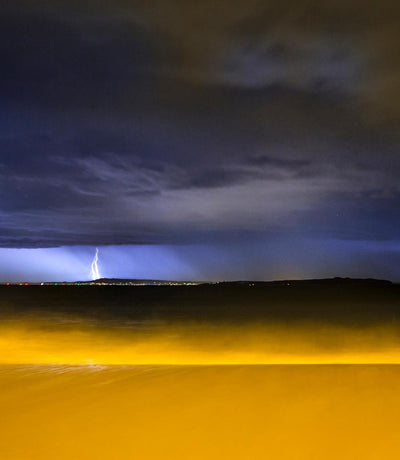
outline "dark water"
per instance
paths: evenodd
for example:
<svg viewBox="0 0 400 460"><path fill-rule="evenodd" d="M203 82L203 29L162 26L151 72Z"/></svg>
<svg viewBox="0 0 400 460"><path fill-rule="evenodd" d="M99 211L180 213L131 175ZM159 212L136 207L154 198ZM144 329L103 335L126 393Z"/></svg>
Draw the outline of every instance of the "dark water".
<svg viewBox="0 0 400 460"><path fill-rule="evenodd" d="M121 364L125 365L146 364L241 364L340 363L367 364L400 363L400 288L389 283L342 281L329 282L262 284L251 287L246 284L188 287L0 287L0 364Z"/></svg>

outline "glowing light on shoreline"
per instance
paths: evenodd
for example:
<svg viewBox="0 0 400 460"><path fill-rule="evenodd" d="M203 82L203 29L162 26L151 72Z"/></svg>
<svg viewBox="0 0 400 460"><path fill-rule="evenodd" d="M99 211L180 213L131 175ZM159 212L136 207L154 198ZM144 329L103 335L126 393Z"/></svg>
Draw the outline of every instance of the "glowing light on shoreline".
<svg viewBox="0 0 400 460"><path fill-rule="evenodd" d="M58 329L63 320L59 317L56 323L49 321L16 320L0 326L0 365L184 365L322 365L369 364L373 365L400 364L400 343L396 327L386 326L356 330L335 326L327 327L310 340L310 331L315 329L311 326L299 325L293 328L259 327L255 325L229 325L215 329L206 325L199 328L196 323L180 325L170 324L149 329L149 322L143 330L136 324L133 329L117 327L115 323L109 327L104 323L98 328L77 318L65 317L64 328ZM339 340L344 346L339 348L335 345Z"/></svg>
<svg viewBox="0 0 400 460"><path fill-rule="evenodd" d="M98 264L99 256L98 258L99 250L100 249L96 248L96 252L92 263L91 266L91 274L92 280L96 280L100 278L101 277L100 274L98 266Z"/></svg>

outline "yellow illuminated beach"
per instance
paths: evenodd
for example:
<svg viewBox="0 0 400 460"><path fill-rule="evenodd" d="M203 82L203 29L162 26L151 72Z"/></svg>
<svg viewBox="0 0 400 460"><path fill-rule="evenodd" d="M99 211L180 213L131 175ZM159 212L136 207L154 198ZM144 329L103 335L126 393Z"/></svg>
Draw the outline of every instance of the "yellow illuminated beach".
<svg viewBox="0 0 400 460"><path fill-rule="evenodd" d="M1 326L0 355L1 459L245 459L266 458L283 460L338 459L398 459L400 455L400 437L398 433L398 416L400 410L400 343L396 329L389 325L354 329L348 327L304 322L296 325L270 326L257 324L235 325L160 323L141 324L140 328L106 327L71 318L58 321L38 319L34 321L4 321Z"/></svg>
<svg viewBox="0 0 400 460"><path fill-rule="evenodd" d="M2 366L0 370L0 404L2 408L0 458L5 460L31 459L244 459L261 458L310 460L315 459L399 459L400 441L398 430L398 415L400 411L400 367L391 365L313 365L205 366Z"/></svg>

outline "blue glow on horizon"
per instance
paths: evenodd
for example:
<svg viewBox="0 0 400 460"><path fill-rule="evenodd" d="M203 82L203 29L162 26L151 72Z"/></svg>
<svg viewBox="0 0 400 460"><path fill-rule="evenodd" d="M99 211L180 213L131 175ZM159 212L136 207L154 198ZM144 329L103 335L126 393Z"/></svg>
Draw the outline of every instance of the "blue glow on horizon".
<svg viewBox="0 0 400 460"><path fill-rule="evenodd" d="M263 241L250 241L242 244L232 243L213 245L142 245L106 246L100 247L101 255L99 262L102 278L122 278L209 281L246 279L259 280L317 278L338 276L383 278L400 281L400 241L361 241L289 239L282 239ZM93 258L94 246L76 246L70 247L28 249L0 248L0 282L84 281L90 279L90 269Z"/></svg>

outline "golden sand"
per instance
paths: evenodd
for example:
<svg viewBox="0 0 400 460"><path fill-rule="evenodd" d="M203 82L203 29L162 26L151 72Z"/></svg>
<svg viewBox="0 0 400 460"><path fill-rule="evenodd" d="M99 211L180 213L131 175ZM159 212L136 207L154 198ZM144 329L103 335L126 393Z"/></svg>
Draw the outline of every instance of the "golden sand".
<svg viewBox="0 0 400 460"><path fill-rule="evenodd" d="M0 460L104 459L173 460L217 459L330 460L387 460L400 458L399 416L400 412L400 364L400 342L396 328L389 324L362 328L304 322L291 325L253 324L146 323L136 325L90 323L74 318L17 320L4 321L0 327Z"/></svg>
<svg viewBox="0 0 400 460"><path fill-rule="evenodd" d="M400 458L400 437L398 427L400 408L400 365L310 365L256 366L90 366L0 366L0 456L1 460L48 459L238 459L320 460L339 459L387 460Z"/></svg>

